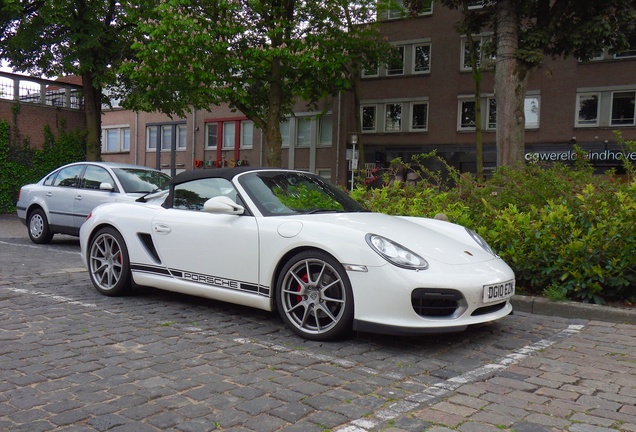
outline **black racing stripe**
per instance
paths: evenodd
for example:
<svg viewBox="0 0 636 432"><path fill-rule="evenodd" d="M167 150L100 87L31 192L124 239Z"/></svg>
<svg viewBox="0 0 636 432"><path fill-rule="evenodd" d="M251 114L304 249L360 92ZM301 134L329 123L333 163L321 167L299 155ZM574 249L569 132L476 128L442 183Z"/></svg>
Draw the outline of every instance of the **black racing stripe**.
<svg viewBox="0 0 636 432"><path fill-rule="evenodd" d="M231 290L256 294L257 295L268 297L270 296L271 290L267 287L230 279L180 270L174 269L167 269L163 267L135 263L131 263L131 270L135 272L139 272L174 278L204 285Z"/></svg>

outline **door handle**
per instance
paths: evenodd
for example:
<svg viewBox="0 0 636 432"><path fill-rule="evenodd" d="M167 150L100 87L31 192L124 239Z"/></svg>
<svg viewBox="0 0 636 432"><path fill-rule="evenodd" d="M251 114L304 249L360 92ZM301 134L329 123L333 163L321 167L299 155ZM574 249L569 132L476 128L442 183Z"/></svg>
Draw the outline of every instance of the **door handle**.
<svg viewBox="0 0 636 432"><path fill-rule="evenodd" d="M82 200L82 196L80 195L76 195L75 198L75 200Z"/></svg>
<svg viewBox="0 0 636 432"><path fill-rule="evenodd" d="M171 232L171 228L168 225L164 224L156 224L155 223L154 228L155 233L160 234L168 234Z"/></svg>

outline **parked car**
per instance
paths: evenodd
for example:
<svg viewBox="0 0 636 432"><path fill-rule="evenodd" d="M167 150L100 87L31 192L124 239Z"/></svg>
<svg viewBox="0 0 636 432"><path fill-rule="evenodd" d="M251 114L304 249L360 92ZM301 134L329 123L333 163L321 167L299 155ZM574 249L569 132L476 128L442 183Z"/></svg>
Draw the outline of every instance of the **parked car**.
<svg viewBox="0 0 636 432"><path fill-rule="evenodd" d="M340 189L310 173L290 170L242 167L188 171L175 176L162 205L133 202L107 204L96 208L80 229L81 255L95 289L108 296L123 295L130 289L132 283L279 312L284 322L299 336L313 340L325 340L341 337L351 330L408 335L442 331L460 331L471 325L500 319L513 311L508 299L514 294L515 276L511 268L495 254L481 237L469 229L444 221L413 217L399 217L369 212Z"/></svg>
<svg viewBox="0 0 636 432"><path fill-rule="evenodd" d="M98 205L109 202L133 201L143 195L161 188L167 185L171 177L157 170L142 166L103 162L79 162L63 166L50 173L35 184L26 185L21 188L16 206L19 219L27 226L30 239L35 243L41 244L50 242L54 234L58 233L78 236L80 227L90 212Z"/></svg>

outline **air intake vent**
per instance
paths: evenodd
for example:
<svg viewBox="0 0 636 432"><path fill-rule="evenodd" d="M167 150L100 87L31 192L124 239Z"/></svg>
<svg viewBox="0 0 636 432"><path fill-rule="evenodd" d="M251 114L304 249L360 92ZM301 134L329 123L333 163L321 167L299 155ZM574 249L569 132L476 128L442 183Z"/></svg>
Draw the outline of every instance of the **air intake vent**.
<svg viewBox="0 0 636 432"><path fill-rule="evenodd" d="M419 316L426 317L446 317L454 315L458 310L463 297L459 291L447 289L434 289L420 288L412 291L412 305L414 310Z"/></svg>
<svg viewBox="0 0 636 432"><path fill-rule="evenodd" d="M138 233L138 237L145 249L148 254L157 264L162 264L158 254L153 242L150 234L146 233Z"/></svg>

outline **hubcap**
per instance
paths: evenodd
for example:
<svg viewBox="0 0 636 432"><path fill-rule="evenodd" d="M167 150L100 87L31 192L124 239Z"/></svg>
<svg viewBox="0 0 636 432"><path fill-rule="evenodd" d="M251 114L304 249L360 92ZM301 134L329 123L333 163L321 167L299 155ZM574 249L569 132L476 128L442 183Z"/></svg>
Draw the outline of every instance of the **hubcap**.
<svg viewBox="0 0 636 432"><path fill-rule="evenodd" d="M39 238L43 233L44 226L44 222L42 218L39 214L36 214L31 217L30 222L30 232L32 237L35 238Z"/></svg>
<svg viewBox="0 0 636 432"><path fill-rule="evenodd" d="M120 246L116 239L108 234L101 234L93 243L90 255L90 270L96 283L104 290L112 290L120 279L122 271L122 255Z"/></svg>
<svg viewBox="0 0 636 432"><path fill-rule="evenodd" d="M346 295L344 284L337 271L330 264L318 259L308 259L297 262L288 272L283 282L282 301L285 314L296 327L306 333L317 334L325 333L335 326L341 319L345 311Z"/></svg>

